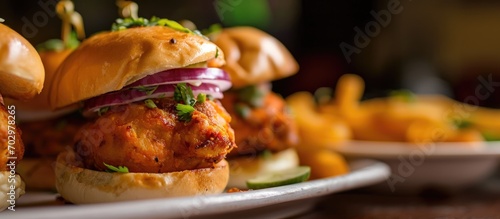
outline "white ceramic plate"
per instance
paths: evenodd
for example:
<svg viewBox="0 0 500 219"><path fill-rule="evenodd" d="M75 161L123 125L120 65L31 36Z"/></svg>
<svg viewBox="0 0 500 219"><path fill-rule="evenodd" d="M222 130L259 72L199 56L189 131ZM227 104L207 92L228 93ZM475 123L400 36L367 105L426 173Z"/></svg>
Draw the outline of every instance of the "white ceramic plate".
<svg viewBox="0 0 500 219"><path fill-rule="evenodd" d="M500 152L500 142L453 143L441 143L415 144L400 142L383 142L353 141L340 145L337 149L338 152L349 158L353 158L357 159L361 158L376 159L389 165L392 173L390 178L383 184L378 185L377 189L386 192L417 193L422 190L430 187L442 189L450 191L457 191L474 185L490 176L495 170L499 164Z"/></svg>
<svg viewBox="0 0 500 219"><path fill-rule="evenodd" d="M302 183L272 188L236 193L227 193L216 195L165 199L86 205L72 205L29 207L35 205L41 205L54 200L56 194L27 194L19 200L15 212L8 211L0 213L1 217L16 219L43 218L60 219L77 218L192 218L200 217L231 218L280 217L289 216L311 208L314 204L314 200L328 194L363 187L384 181L390 174L389 166L377 161L364 159L350 162L351 173L341 176L308 181Z"/></svg>

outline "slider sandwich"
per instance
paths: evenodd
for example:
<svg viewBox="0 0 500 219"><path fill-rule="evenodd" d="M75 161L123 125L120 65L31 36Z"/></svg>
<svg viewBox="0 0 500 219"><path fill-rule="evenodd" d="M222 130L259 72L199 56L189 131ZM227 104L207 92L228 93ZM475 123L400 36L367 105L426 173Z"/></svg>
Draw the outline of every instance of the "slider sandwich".
<svg viewBox="0 0 500 219"><path fill-rule="evenodd" d="M117 20L111 31L98 33L84 41L59 67L50 88L49 102L54 110L75 104L81 104L82 113L88 120L76 134L71 149L58 155L56 166L56 188L64 199L76 204L211 194L222 193L229 179L229 167L224 157L236 146L233 129L229 126L231 118L218 100L223 97L222 92L232 87L229 77L220 67L225 63L223 51L203 36L186 28L174 21L163 19L126 18Z"/></svg>

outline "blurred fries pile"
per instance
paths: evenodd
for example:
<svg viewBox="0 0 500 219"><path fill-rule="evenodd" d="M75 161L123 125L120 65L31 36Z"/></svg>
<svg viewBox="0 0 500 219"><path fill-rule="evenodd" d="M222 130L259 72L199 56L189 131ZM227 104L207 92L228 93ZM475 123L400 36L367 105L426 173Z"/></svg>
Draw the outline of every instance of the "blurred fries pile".
<svg viewBox="0 0 500 219"><path fill-rule="evenodd" d="M331 95L324 95L317 91L314 95L308 92L297 92L287 98L287 102L298 124L301 141L298 147L301 157L301 161L312 166L316 163L337 163L337 170L323 171L320 166L317 175L337 174L349 170L339 167L338 163L343 162L341 157L327 149L334 149L339 143L351 140L374 141L391 141L415 143L444 142L470 142L469 146L476 146L478 142L500 140L500 110L490 109L462 103L440 95L417 95L405 90L392 92L388 97L372 99L361 101L364 91L364 82L362 78L353 74L345 74L339 80L334 93L330 91ZM331 158L325 159L326 155Z"/></svg>

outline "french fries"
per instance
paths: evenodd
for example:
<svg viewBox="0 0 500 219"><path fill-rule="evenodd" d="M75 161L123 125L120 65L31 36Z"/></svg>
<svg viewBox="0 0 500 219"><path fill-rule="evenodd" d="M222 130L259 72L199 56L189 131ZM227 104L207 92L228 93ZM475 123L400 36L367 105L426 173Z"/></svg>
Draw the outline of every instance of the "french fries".
<svg viewBox="0 0 500 219"><path fill-rule="evenodd" d="M306 142L312 147L317 148L331 148L336 146L340 142L347 140L351 138L351 132L347 124L335 113L323 113L318 111L312 95L307 92L299 92L289 96L286 100L288 105L291 109L293 115L299 128L299 132L301 141Z"/></svg>
<svg viewBox="0 0 500 219"><path fill-rule="evenodd" d="M342 156L329 149L335 149L340 142L352 140L381 141L393 141L414 143L445 142L469 142L471 147L481 145L473 143L488 140L500 140L500 110L489 109L458 102L446 97L437 95L415 95L409 92L400 92L385 98L378 98L361 101L364 90L364 82L361 77L351 74L345 74L339 80L335 92L335 97L325 102L323 97L316 103L314 96L307 92L298 92L293 94L286 99L298 126L301 142L297 147L301 163L312 167L312 177L318 178L338 175L348 172L348 167Z"/></svg>
<svg viewBox="0 0 500 219"><path fill-rule="evenodd" d="M361 101L364 90L364 81L358 75L346 74L339 79L335 92L335 98L325 103L316 104L312 95L306 92L299 92L292 95L287 99L290 106L295 113L298 124L301 128L301 137L312 144L321 148L335 148L336 143L350 139L372 141L392 141L418 143L433 142L475 142L487 140L500 140L500 110L491 109L465 104L440 95L415 95L408 92L400 92L385 98L378 98Z"/></svg>
<svg viewBox="0 0 500 219"><path fill-rule="evenodd" d="M311 167L311 179L316 179L330 177L345 174L349 172L349 167L344 157L337 153L330 150L325 149L321 148L316 148L304 146L300 146L297 150L299 157L301 165L306 165Z"/></svg>

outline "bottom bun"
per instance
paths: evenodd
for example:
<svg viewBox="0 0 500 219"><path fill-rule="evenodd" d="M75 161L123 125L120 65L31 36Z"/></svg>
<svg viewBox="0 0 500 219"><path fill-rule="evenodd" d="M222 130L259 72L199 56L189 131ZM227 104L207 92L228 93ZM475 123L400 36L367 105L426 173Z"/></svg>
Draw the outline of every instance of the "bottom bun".
<svg viewBox="0 0 500 219"><path fill-rule="evenodd" d="M15 206L16 202L16 201L21 195L25 194L25 185L20 176L16 174L15 177L9 178L10 176L10 172L8 171L0 171L0 211L2 211L10 207L11 206Z"/></svg>
<svg viewBox="0 0 500 219"><path fill-rule="evenodd" d="M223 160L214 166L216 167L165 173L111 173L81 168L76 165L74 152L70 151L60 153L57 159L55 168L56 180L56 187L61 196L67 201L76 204L111 202L172 197L217 194L223 192L228 182L229 176L229 168L227 162Z"/></svg>
<svg viewBox="0 0 500 219"><path fill-rule="evenodd" d="M233 158L228 160L230 168L230 177L228 185L228 188L232 188L234 187L242 189L247 189L246 181L268 172L280 171L291 168L299 166L299 158L297 153L295 149L291 148L288 149L274 153L270 156L262 156L262 155L251 157L241 157Z"/></svg>
<svg viewBox="0 0 500 219"><path fill-rule="evenodd" d="M55 177L54 168L55 158L28 158L24 157L19 163L16 170L26 183L26 190L46 190L55 191Z"/></svg>

